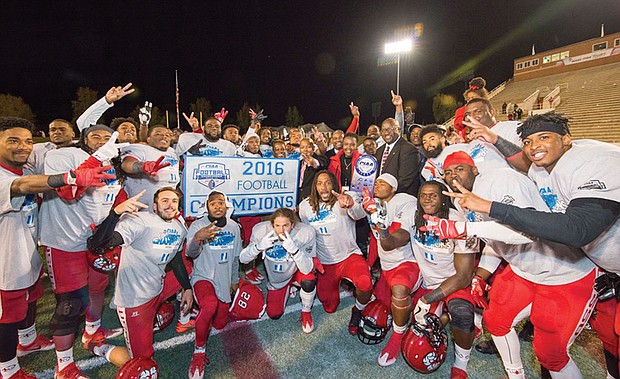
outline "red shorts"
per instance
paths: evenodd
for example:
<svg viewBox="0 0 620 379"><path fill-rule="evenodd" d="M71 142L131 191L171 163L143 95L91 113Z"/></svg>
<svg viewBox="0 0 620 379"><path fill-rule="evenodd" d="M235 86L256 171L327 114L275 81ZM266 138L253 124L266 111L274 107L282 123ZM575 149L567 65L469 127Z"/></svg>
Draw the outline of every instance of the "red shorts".
<svg viewBox="0 0 620 379"><path fill-rule="evenodd" d="M146 303L135 307L129 308L117 307L117 313L122 326L123 325L126 344L132 358L141 357L152 358L154 353L153 342L153 325L155 316L158 308L165 300L177 291L176 287L170 285L173 281L164 280L164 287L161 293Z"/></svg>
<svg viewBox="0 0 620 379"><path fill-rule="evenodd" d="M298 270L297 270L288 284L280 289L268 290L267 295L267 302L266 309L267 315L271 318L275 318L280 317L284 313L284 309L289 296L289 289L291 285L299 286L302 280L316 280L316 275L312 272L308 274L303 274Z"/></svg>
<svg viewBox="0 0 620 379"><path fill-rule="evenodd" d="M89 292L100 292L104 291L108 284L109 280L108 274L100 273L89 266L87 259L87 254L92 254L88 251L68 252L46 246L45 251L49 277L55 294L59 294L71 292L87 286L89 287Z"/></svg>
<svg viewBox="0 0 620 379"><path fill-rule="evenodd" d="M24 289L9 291L0 290L0 324L10 324L19 322L25 319L28 308L28 304L36 301L43 296L44 292L40 277L31 287Z"/></svg>
<svg viewBox="0 0 620 379"><path fill-rule="evenodd" d="M412 292L416 291L419 287L422 281L418 264L415 262L411 262L407 261L399 264L398 266L390 270L384 271L380 274L384 275L388 285L391 288L397 285L401 285L406 287Z"/></svg>
<svg viewBox="0 0 620 379"><path fill-rule="evenodd" d="M368 292L372 291L372 282L368 266L362 255L356 254L352 254L343 261L335 264L323 264L325 274L319 274L317 282L317 295L327 313L331 313L335 312L340 302L339 291L339 287L341 279L346 279L353 283L357 290L363 292Z"/></svg>
<svg viewBox="0 0 620 379"><path fill-rule="evenodd" d="M595 307L596 311L590 320L591 327L596 331L606 350L613 354L618 354L618 348L619 341L618 332L614 325L618 319L617 310L620 303L614 298L604 301L599 301Z"/></svg>
<svg viewBox="0 0 620 379"><path fill-rule="evenodd" d="M594 281L598 270L594 270L583 278L574 282L562 285L544 285L534 283L520 277L508 266L495 280L489 295L489 306L483 313L483 320L488 332L495 336L505 336L515 324L529 314L530 320L534 326L534 334L533 347L536 355L543 366L551 371L560 371L568 362L570 358L567 353L571 345L590 317L596 303L596 293L593 289Z"/></svg>

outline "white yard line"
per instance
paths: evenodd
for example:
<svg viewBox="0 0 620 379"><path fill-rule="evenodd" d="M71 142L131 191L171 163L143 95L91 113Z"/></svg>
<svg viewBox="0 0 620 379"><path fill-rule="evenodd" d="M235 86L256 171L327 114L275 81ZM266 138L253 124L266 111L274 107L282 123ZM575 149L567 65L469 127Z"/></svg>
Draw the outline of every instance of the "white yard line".
<svg viewBox="0 0 620 379"><path fill-rule="evenodd" d="M155 351L165 350L194 341L196 332L192 331L163 341L155 342L153 346ZM101 357L93 357L75 362L83 370L90 370L104 365L110 362ZM55 369L48 369L34 374L37 378L46 379L53 379ZM297 302L297 303L287 306L285 310L284 315L301 310L301 302ZM227 331L235 323L230 323L222 330L212 329L210 336L219 334L220 332ZM259 319L246 321L242 321L251 324L269 319L266 313ZM340 298L343 299L352 295L348 292L342 290L340 293ZM320 302L317 297L314 302L315 306L321 303Z"/></svg>

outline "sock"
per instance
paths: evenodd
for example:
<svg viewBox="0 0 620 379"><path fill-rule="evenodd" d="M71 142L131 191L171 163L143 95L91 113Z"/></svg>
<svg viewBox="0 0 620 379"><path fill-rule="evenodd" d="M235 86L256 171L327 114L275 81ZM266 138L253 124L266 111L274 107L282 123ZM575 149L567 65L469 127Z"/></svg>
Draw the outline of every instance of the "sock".
<svg viewBox="0 0 620 379"><path fill-rule="evenodd" d="M482 323L482 314L480 313L474 312L474 324L476 328L482 329L483 328Z"/></svg>
<svg viewBox="0 0 620 379"><path fill-rule="evenodd" d="M467 365L470 358L471 352L471 348L467 349L461 348L458 344L454 343L455 351L455 360L453 366L454 367L458 368L464 371L467 371Z"/></svg>
<svg viewBox="0 0 620 379"><path fill-rule="evenodd" d="M9 361L5 362L0 362L0 373L2 378L9 378L20 370L20 367L18 362L17 357L15 357Z"/></svg>
<svg viewBox="0 0 620 379"><path fill-rule="evenodd" d="M392 322L393 331L393 335L395 333L403 335L407 329L407 324L403 325L404 326L399 326Z"/></svg>
<svg viewBox="0 0 620 379"><path fill-rule="evenodd" d="M35 341L37 333L36 330L36 324L34 324L29 327L24 329L18 329L19 344L23 346L27 346L31 344Z"/></svg>
<svg viewBox="0 0 620 379"><path fill-rule="evenodd" d="M302 306L302 312L310 312L312 308L316 292L316 288L311 292L307 292L303 289L302 288L299 292Z"/></svg>
<svg viewBox="0 0 620 379"><path fill-rule="evenodd" d="M73 348L69 348L68 350L62 351L56 351L57 357L57 368L59 372L69 365L74 362L73 353Z"/></svg>
<svg viewBox="0 0 620 379"><path fill-rule="evenodd" d="M180 312L178 322L181 324L186 324L190 322L190 319L192 315L192 314L190 311L186 316L181 310Z"/></svg>
<svg viewBox="0 0 620 379"><path fill-rule="evenodd" d="M367 304L361 304L358 299L356 299L355 304L355 306L358 310L363 311Z"/></svg>
<svg viewBox="0 0 620 379"><path fill-rule="evenodd" d="M516 332L513 327L507 335L499 337L492 336L494 342L502 360L505 369L508 375L509 379L525 379L525 376L523 366L520 355L520 343Z"/></svg>
<svg viewBox="0 0 620 379"><path fill-rule="evenodd" d="M571 357L567 364L561 370L557 372L549 370L552 378L573 379L584 379L579 369Z"/></svg>
<svg viewBox="0 0 620 379"><path fill-rule="evenodd" d="M204 346L195 346L194 353L205 353L206 351L206 345Z"/></svg>
<svg viewBox="0 0 620 379"><path fill-rule="evenodd" d="M109 344L104 344L99 346L95 346L93 349L93 353L98 356L106 358L109 362L109 355L112 349L116 347L116 346Z"/></svg>
<svg viewBox="0 0 620 379"><path fill-rule="evenodd" d="M101 326L101 319L97 319L99 320L91 321L86 321L85 324L85 330L87 334L91 335L95 333Z"/></svg>

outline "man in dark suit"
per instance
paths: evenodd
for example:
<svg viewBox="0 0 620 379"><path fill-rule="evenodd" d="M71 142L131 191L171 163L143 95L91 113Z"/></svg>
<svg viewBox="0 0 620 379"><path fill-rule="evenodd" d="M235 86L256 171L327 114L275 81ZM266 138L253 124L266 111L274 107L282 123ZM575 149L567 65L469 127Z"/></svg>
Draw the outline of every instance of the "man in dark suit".
<svg viewBox="0 0 620 379"><path fill-rule="evenodd" d="M304 199L309 196L312 188L312 183L317 172L327 169L330 161L326 156L316 154L313 142L308 138L302 138L299 147L301 156L299 181L298 186L298 193L297 206Z"/></svg>
<svg viewBox="0 0 620 379"><path fill-rule="evenodd" d="M400 127L396 119L392 118L386 118L381 125L381 135L386 143L376 151L375 156L379 164L379 168L376 174L377 177L383 173L388 173L394 176L398 181L398 186L397 193L407 193L416 196L420 185L419 174L419 158L418 151L415 146L403 139L400 135Z"/></svg>

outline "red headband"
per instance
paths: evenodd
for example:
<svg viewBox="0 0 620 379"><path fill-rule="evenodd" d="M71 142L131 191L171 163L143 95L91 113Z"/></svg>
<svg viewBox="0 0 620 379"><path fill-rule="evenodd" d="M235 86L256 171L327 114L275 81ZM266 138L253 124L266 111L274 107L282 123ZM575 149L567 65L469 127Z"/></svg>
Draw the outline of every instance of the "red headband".
<svg viewBox="0 0 620 379"><path fill-rule="evenodd" d="M475 85L470 85L470 87L468 88L476 90L480 89L480 87Z"/></svg>
<svg viewBox="0 0 620 379"><path fill-rule="evenodd" d="M456 151L445 158L443 166L444 169L453 165L462 164L468 165L473 167L475 164L472 158L466 152L462 151Z"/></svg>

